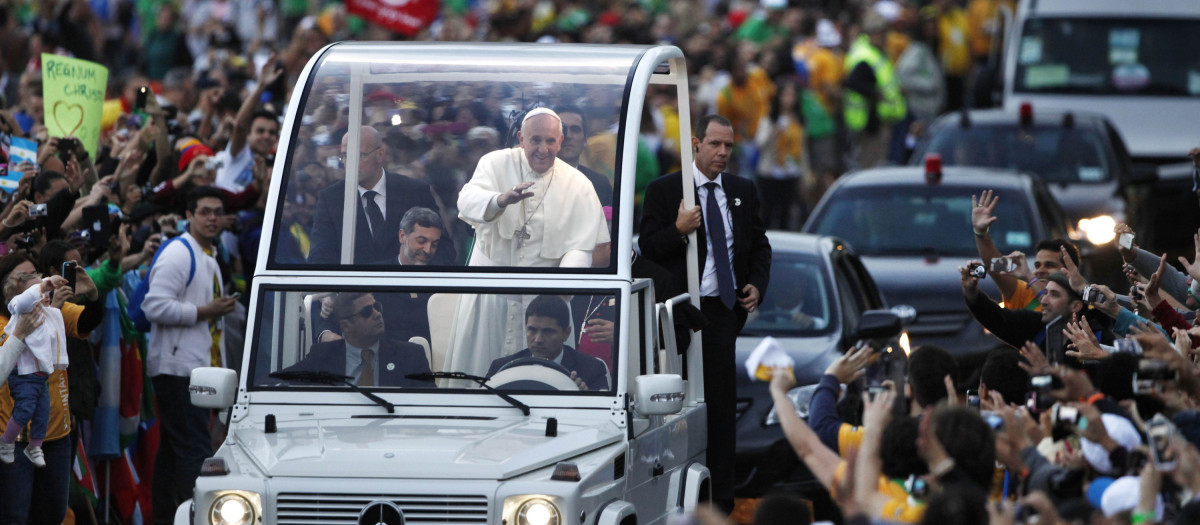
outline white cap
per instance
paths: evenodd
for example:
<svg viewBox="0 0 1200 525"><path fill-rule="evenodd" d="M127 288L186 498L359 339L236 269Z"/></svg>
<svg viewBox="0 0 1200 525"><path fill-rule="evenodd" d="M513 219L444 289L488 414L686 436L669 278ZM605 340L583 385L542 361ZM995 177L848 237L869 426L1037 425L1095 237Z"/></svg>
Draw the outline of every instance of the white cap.
<svg viewBox="0 0 1200 525"><path fill-rule="evenodd" d="M1113 481L1105 491L1101 499L1101 509L1106 517L1111 517L1121 512L1134 510L1138 505L1140 498L1140 479L1136 476L1125 476ZM1161 517L1163 513L1163 503L1161 495L1156 496L1155 511L1156 517Z"/></svg>
<svg viewBox="0 0 1200 525"><path fill-rule="evenodd" d="M523 117L522 122L522 129L526 121L535 116L542 115L550 115L561 122L561 118L552 110L548 108L543 107L539 107L530 111Z"/></svg>
<svg viewBox="0 0 1200 525"><path fill-rule="evenodd" d="M818 21L816 29L816 40L818 45L822 47L836 47L841 45L842 41L841 35L837 30L832 21L828 19L822 19Z"/></svg>
<svg viewBox="0 0 1200 525"><path fill-rule="evenodd" d="M1125 449L1130 450L1142 444L1140 436L1130 420L1115 414L1104 413L1100 416L1109 436ZM1085 439L1081 439L1081 445L1083 456L1092 467L1101 473L1112 474L1113 468L1109 459L1109 453L1100 445Z"/></svg>

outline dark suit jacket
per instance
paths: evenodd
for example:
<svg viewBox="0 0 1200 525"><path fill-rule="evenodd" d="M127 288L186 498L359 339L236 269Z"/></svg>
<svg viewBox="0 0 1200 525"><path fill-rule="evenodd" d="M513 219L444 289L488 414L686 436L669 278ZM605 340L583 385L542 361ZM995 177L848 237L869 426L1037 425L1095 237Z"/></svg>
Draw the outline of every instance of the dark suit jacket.
<svg viewBox="0 0 1200 525"><path fill-rule="evenodd" d="M1032 341L1040 347L1048 359L1075 367L1081 367L1079 359L1066 356L1067 346L1071 341L1064 333L1061 337L1054 336L1059 342L1054 349L1046 342L1050 339L1049 330L1061 331L1065 326L1068 319L1061 319L1049 326L1041 321L1041 313L1030 310L1012 310L1001 307L984 292L979 291L974 301L966 301L969 311L978 323L1004 342L1016 349L1020 350L1026 341ZM1109 345L1113 344L1114 337L1104 321L1089 316L1085 313L1097 339L1102 344Z"/></svg>
<svg viewBox="0 0 1200 525"><path fill-rule="evenodd" d="M747 284L753 284L764 297L767 291L772 252L759 211L758 194L752 181L726 173L721 176L733 227L733 266L735 282L738 291ZM657 178L648 185L644 196L639 240L642 256L665 268L682 279L686 279L686 262L687 244L675 225L682 197L681 172L675 172ZM699 271L702 275L707 254L705 221L703 219L697 233ZM739 307L735 308L743 324L747 312Z"/></svg>
<svg viewBox="0 0 1200 525"><path fill-rule="evenodd" d="M386 173L386 201L384 237L385 242L377 243L372 239L370 227L361 199L357 199L357 221L355 231L355 264L369 264L397 257L399 247L399 224L406 211L415 206L425 207L435 211L439 209L428 184L400 174ZM314 215L311 248L308 263L338 264L340 259L345 181L339 181L322 190L319 194ZM449 265L457 263L453 242L444 235L434 264ZM443 232L449 231L443 225Z"/></svg>
<svg viewBox="0 0 1200 525"><path fill-rule="evenodd" d="M607 368L603 361L594 357L583 354L569 347L564 346L561 364L570 371L574 371L584 382L590 390L606 390L610 389L607 379ZM486 375L489 379L508 363L521 358L533 357L531 352L528 348L514 354L496 359L492 362Z"/></svg>
<svg viewBox="0 0 1200 525"><path fill-rule="evenodd" d="M430 367L423 348L413 343L390 340L383 340L380 344L375 366L379 386L428 388L434 386L433 381L421 381L405 378L407 374L430 372ZM287 369L291 371L324 371L338 374L349 375L346 369L346 341L339 340L314 344L306 357Z"/></svg>
<svg viewBox="0 0 1200 525"><path fill-rule="evenodd" d="M596 171L581 165L576 168L585 175L593 185L602 206L612 206L613 202L613 190L612 185L606 176Z"/></svg>

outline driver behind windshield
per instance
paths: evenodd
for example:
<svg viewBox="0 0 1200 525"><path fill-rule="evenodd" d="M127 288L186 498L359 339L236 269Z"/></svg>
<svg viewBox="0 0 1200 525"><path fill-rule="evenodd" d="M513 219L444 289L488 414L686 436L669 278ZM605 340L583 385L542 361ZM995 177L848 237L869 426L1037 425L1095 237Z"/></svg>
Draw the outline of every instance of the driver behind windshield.
<svg viewBox="0 0 1200 525"><path fill-rule="evenodd" d="M351 381L361 387L372 386L397 387L434 387L433 382L410 379L405 375L431 372L423 347L417 344L385 338L385 326L381 303L370 293L342 292L333 300L332 318L337 319L342 332L343 339L315 343L306 357L285 371L320 371L349 376Z"/></svg>
<svg viewBox="0 0 1200 525"><path fill-rule="evenodd" d="M582 353L565 345L566 340L571 335L571 316L566 302L558 296L542 295L532 300L525 312L525 328L527 348L511 355L499 358L492 362L486 375L489 379L507 365L523 358L537 358L553 361L569 371L571 379L577 384L580 390L605 390L609 389L608 369L602 360Z"/></svg>

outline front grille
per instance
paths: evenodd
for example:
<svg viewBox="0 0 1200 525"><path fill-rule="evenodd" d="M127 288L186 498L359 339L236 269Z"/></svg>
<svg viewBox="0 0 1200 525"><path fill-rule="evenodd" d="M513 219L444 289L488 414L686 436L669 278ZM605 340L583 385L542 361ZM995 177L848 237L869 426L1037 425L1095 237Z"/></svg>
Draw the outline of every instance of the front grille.
<svg viewBox="0 0 1200 525"><path fill-rule="evenodd" d="M282 493L277 496L276 510L277 522L282 525L322 524L356 524L360 513L372 501L389 501L398 506L404 514L406 525L445 523L471 524L488 522L488 497L481 495L368 494L328 494Z"/></svg>

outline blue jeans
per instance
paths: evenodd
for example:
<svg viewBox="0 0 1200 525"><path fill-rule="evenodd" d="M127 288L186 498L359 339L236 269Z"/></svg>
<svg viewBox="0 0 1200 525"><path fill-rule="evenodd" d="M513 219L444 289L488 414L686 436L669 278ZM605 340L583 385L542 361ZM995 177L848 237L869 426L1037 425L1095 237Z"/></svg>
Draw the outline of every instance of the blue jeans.
<svg viewBox="0 0 1200 525"><path fill-rule="evenodd" d="M31 423L30 434L31 439L44 439L47 431L49 415L48 375L39 373L19 375L14 371L8 378L9 391L13 399L13 408L12 419L24 426Z"/></svg>
<svg viewBox="0 0 1200 525"><path fill-rule="evenodd" d="M160 429L160 443L154 466L153 493L154 523L172 524L175 511L180 504L190 498L203 461L213 454L209 429L210 410L196 407L191 404L188 388L190 379L186 377L160 375L152 378L157 401L157 416Z"/></svg>
<svg viewBox="0 0 1200 525"><path fill-rule="evenodd" d="M0 463L0 525L16 525L54 523L62 523L67 510L71 466L70 462L71 440L69 437L46 441L42 445L47 466L36 469L24 455L24 449L28 444L17 442L15 462L11 464Z"/></svg>

